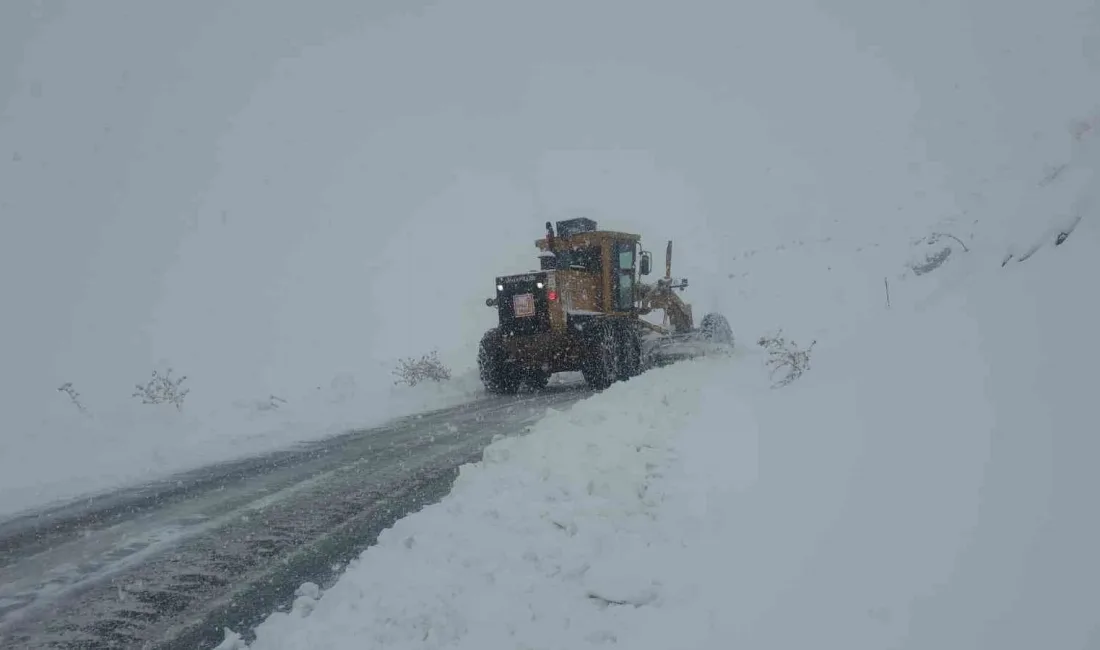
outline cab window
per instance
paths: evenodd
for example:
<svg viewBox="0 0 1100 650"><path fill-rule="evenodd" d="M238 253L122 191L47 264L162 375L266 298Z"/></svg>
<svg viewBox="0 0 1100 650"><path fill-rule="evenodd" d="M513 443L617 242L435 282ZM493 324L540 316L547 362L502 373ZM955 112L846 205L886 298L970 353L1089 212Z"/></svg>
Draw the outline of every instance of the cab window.
<svg viewBox="0 0 1100 650"><path fill-rule="evenodd" d="M615 295L615 310L620 311L630 311L634 305L634 277L635 247L633 242L619 242L614 246L617 256L615 260L616 272L613 282L616 288Z"/></svg>
<svg viewBox="0 0 1100 650"><path fill-rule="evenodd" d="M597 274L601 273L601 256L599 247L588 247L561 251L554 256L546 256L541 258L541 270L547 270L553 269L581 271L586 273Z"/></svg>

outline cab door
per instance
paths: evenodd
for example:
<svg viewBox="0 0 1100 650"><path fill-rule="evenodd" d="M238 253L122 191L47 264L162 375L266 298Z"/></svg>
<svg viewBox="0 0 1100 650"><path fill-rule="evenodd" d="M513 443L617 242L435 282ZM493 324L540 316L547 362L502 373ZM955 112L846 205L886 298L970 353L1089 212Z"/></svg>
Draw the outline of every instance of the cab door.
<svg viewBox="0 0 1100 650"><path fill-rule="evenodd" d="M611 257L612 273L612 288L613 296L612 303L613 311L620 312L630 312L634 311L635 293L635 244L631 241L618 241L613 244Z"/></svg>

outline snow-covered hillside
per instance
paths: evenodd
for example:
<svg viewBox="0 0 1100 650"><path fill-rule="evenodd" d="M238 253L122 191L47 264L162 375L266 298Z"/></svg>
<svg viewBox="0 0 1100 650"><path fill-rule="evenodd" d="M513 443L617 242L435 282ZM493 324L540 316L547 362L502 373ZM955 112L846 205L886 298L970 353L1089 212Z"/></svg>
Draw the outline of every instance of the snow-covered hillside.
<svg viewBox="0 0 1100 650"><path fill-rule="evenodd" d="M497 273L530 269L544 220L581 214L642 235L658 256L667 238L676 240L675 271L691 279L697 311L725 310L747 332L780 324L799 334L799 313L770 314L738 302L730 287L782 295L795 279L730 279L736 254L797 239L832 238L843 255L904 225L916 235L924 221L951 213L952 198L910 124L927 99L854 40L848 28L807 0L752 8L633 1L533 3L498 0L428 3L379 3L199 0L156 10L137 0L96 2L14 0L0 4L0 297L6 316L0 342L0 512L169 472L220 457L324 435L347 419L316 408L353 387L354 421L368 423L394 413L390 402L420 405L420 398L393 394L390 371L398 358L437 350L458 378L469 378L479 337L494 319L484 303ZM170 368L191 387L183 410L145 406L131 396L136 384ZM234 405L268 400L273 395L287 401L258 419ZM83 415L59 388L70 383L88 413ZM439 392L465 396L465 379Z"/></svg>
<svg viewBox="0 0 1100 650"><path fill-rule="evenodd" d="M470 375L477 339L493 320L483 303L496 273L529 268L543 221L577 213L643 236L654 252L676 240L675 273L690 277L696 312L725 312L739 337L739 356L653 372L553 418L531 437L502 443L464 476L451 500L406 520L319 602L310 618L275 617L261 631L260 648L307 637L312 648L381 636L482 647L515 631L520 641L568 648L614 639L635 647L703 647L716 640L832 642L870 647L1057 647L1085 645L1096 533L1081 512L1097 450L1085 431L1097 316L1091 281L1097 242L1094 143L1100 88L1097 6L1090 0L1011 5L989 0L895 4L857 0L805 0L749 5L687 1L377 3L201 0L166 7L125 0L90 3L14 1L0 6L0 382L0 513L329 432L476 393ZM815 339L812 370L783 390L769 390L754 340L779 328L804 345ZM456 373L453 384L393 393L390 371L396 359L435 347ZM168 366L189 377L184 410L153 410L130 397L135 383ZM289 400L275 412L240 407L271 395ZM911 269L947 249L948 262L920 276ZM80 392L86 415L55 389L67 382ZM1058 248L1052 238L1071 223L1077 230ZM600 606L645 596L643 607ZM416 580L429 566L441 571L430 584Z"/></svg>
<svg viewBox="0 0 1100 650"><path fill-rule="evenodd" d="M392 526L327 590L305 583L291 611L276 613L260 626L251 645L230 629L221 649L360 648L715 648L1091 648L1100 644L1100 566L1094 561L1100 530L1092 514L1100 447L1091 418L1097 385L1090 375L1100 360L1100 305L1089 297L1100 271L1100 212L1091 206L1059 246L1053 236L1027 261L1007 264L991 233L978 230L968 245L951 240L952 253L930 270L904 275L888 306L863 307L844 329L832 329L813 346L810 369L784 388L771 387L764 351L745 340L733 358L688 362L646 374L542 420L529 435L491 444L482 462L464 467L451 495ZM1100 197L1100 137L1077 141L1070 171L1088 182L1042 189L1052 205L1068 196L1084 207ZM790 253L787 272L810 277L819 258ZM848 305L839 303L823 322L842 321ZM1025 246L1042 227L1013 232ZM1063 214L1036 214L1038 223L1055 224Z"/></svg>

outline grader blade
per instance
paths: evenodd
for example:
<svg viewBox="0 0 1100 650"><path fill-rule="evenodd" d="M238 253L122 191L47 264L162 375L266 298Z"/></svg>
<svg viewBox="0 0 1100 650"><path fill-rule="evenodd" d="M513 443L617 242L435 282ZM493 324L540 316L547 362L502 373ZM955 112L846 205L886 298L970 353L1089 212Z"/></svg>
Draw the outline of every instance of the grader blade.
<svg viewBox="0 0 1100 650"><path fill-rule="evenodd" d="M648 361L649 367L663 367L677 362L696 358L718 356L727 356L733 352L733 342L725 343L716 342L697 333L693 332L684 334L675 334L663 337L656 337L643 345L643 355Z"/></svg>
<svg viewBox="0 0 1100 650"><path fill-rule="evenodd" d="M695 358L711 356L725 356L731 354L734 348L734 336L725 318L719 314L708 314L703 318L699 328L680 333L665 333L651 332L643 341L643 358L647 360L647 365L653 367L661 367L680 361Z"/></svg>

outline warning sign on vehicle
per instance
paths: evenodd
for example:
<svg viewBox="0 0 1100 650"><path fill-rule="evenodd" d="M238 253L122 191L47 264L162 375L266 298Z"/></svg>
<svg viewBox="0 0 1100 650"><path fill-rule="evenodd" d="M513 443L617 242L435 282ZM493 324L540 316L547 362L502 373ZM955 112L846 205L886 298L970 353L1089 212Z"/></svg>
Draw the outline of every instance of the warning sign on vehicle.
<svg viewBox="0 0 1100 650"><path fill-rule="evenodd" d="M515 317L529 317L535 315L534 295L529 293L527 294L521 294L513 296L513 309Z"/></svg>

